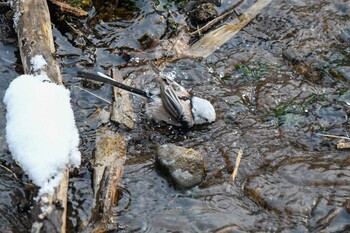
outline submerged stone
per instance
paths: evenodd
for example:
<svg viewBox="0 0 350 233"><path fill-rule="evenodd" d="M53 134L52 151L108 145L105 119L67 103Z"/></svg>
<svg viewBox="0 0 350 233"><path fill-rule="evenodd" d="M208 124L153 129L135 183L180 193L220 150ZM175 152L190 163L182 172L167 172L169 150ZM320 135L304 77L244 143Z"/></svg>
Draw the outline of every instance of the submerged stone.
<svg viewBox="0 0 350 233"><path fill-rule="evenodd" d="M181 188L189 188L199 184L205 176L205 163L204 156L197 151L191 148L190 149L179 146L172 144L166 144L158 146L157 150L156 161L157 163L165 174L170 176L171 179Z"/></svg>
<svg viewBox="0 0 350 233"><path fill-rule="evenodd" d="M218 15L218 13L216 9L215 10L215 5L212 3L203 3L199 5L191 12L190 19L191 17L191 21L194 25L198 25L203 24L217 17Z"/></svg>

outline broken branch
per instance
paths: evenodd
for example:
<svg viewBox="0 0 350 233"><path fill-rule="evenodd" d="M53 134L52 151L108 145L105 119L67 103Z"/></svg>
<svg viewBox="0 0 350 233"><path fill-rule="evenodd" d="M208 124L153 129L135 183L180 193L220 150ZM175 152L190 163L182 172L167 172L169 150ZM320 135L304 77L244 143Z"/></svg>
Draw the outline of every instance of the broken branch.
<svg viewBox="0 0 350 233"><path fill-rule="evenodd" d="M243 154L243 150L241 147L238 152L238 153L235 164L234 170L232 174L232 180L234 181L238 172L239 165L241 160L241 158Z"/></svg>
<svg viewBox="0 0 350 233"><path fill-rule="evenodd" d="M210 32L207 34L194 44L191 47L187 54L190 56L201 57L205 58L212 54L215 51L229 40L235 35L257 16L272 0L260 0L254 4L249 8L239 17L220 27L215 30Z"/></svg>

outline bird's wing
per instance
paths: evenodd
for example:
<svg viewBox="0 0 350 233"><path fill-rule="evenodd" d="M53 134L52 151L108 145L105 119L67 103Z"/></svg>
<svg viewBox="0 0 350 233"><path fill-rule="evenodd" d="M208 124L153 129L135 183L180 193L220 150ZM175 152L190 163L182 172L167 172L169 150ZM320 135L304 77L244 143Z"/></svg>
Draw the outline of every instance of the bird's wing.
<svg viewBox="0 0 350 233"><path fill-rule="evenodd" d="M179 120L181 120L184 114L184 109L180 100L177 95L177 94L171 86L167 85L163 82L162 82L160 86L160 93L162 101L164 105L164 107L171 117L178 121Z"/></svg>

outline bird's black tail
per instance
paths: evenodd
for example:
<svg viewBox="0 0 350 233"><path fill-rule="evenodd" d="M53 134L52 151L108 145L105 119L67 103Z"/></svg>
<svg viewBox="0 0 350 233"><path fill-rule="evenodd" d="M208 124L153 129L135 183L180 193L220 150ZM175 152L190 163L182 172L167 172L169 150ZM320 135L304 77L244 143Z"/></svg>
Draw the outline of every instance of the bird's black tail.
<svg viewBox="0 0 350 233"><path fill-rule="evenodd" d="M78 71L77 74L78 77L90 80L98 81L99 82L106 83L115 87L117 87L130 92L141 96L149 99L152 97L148 93L142 90L129 86L126 85L122 83L118 82L107 76L108 77L101 76L97 74L82 71Z"/></svg>

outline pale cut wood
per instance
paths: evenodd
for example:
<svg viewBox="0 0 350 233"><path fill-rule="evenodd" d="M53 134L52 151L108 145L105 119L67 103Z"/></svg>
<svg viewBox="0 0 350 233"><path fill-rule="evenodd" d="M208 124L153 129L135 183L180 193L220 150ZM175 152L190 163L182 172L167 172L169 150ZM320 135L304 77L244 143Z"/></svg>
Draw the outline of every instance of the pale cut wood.
<svg viewBox="0 0 350 233"><path fill-rule="evenodd" d="M114 98L114 100L112 104L111 117L111 121L115 122L119 124L123 125L129 129L133 129L136 128L135 119L136 119L136 115L133 109L132 103L131 101L129 92L121 89L120 88L112 87ZM111 77L122 84L124 81L120 72L118 69L115 68L111 70ZM125 84L132 86L129 82Z"/></svg>
<svg viewBox="0 0 350 233"><path fill-rule="evenodd" d="M188 56L201 57L205 58L210 55L234 36L261 12L261 10L267 6L272 0L259 0L244 12L241 16L214 30L208 33L198 41L192 45L190 49L187 53Z"/></svg>
<svg viewBox="0 0 350 233"><path fill-rule="evenodd" d="M337 148L340 149L350 149L350 143L348 142L340 142L338 143L337 144Z"/></svg>
<svg viewBox="0 0 350 233"><path fill-rule="evenodd" d="M13 0L12 7L14 12L14 24L16 28L21 58L25 74L38 74L45 72L52 81L57 84L62 84L62 78L58 64L54 57L55 48L52 33L50 17L48 6L46 0ZM37 215L33 221L32 232L65 232L66 224L67 194L69 175L68 169L65 169L64 177L53 195L45 194L41 195L37 204L34 208ZM31 61L37 55L42 55L48 64L40 69L35 69Z"/></svg>
<svg viewBox="0 0 350 233"><path fill-rule="evenodd" d="M236 159L234 170L232 174L232 180L234 181L238 172L239 165L241 160L241 158L243 154L243 150L244 149L240 148Z"/></svg>

